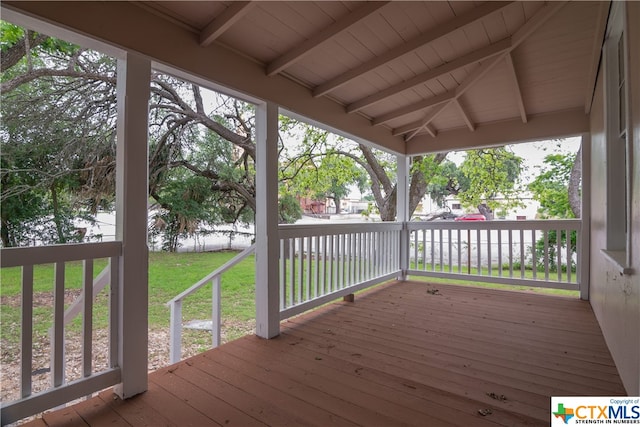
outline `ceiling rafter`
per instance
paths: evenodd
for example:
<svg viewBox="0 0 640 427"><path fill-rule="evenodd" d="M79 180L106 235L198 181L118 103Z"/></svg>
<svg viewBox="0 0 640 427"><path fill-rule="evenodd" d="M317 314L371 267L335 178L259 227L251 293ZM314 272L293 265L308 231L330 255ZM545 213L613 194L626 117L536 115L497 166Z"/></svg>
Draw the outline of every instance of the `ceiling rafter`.
<svg viewBox="0 0 640 427"><path fill-rule="evenodd" d="M204 28L200 34L200 45L206 47L212 43L248 12L255 3L251 1L236 1L238 2L233 2L219 15Z"/></svg>
<svg viewBox="0 0 640 427"><path fill-rule="evenodd" d="M544 6L512 36L512 40L511 47L502 53L487 60L466 79L456 88L455 93L451 100L447 101L446 105L450 104L452 100L460 97L482 77L507 55L508 55L557 12L568 3L566 2L555 2L549 3ZM432 118L429 120L424 119L402 126L403 133L412 132L409 136L405 138L405 142L407 142L423 130L423 128L436 118ZM412 111L407 107L403 107L403 115L409 114L418 110L418 109ZM400 112L401 108L393 112L385 114L390 116L395 113ZM396 129L391 132L396 135ZM376 119L372 119L374 124ZM396 115L394 118L400 117Z"/></svg>
<svg viewBox="0 0 640 427"><path fill-rule="evenodd" d="M422 128L426 126L438 116L449 104L448 102L439 105L427 113L427 116L421 120L419 125L412 124L407 126L403 126L392 130L392 136L397 136L405 134L414 130L418 128Z"/></svg>
<svg viewBox="0 0 640 427"><path fill-rule="evenodd" d="M351 113L356 112L399 93L456 70L503 52L510 48L511 44L511 39L507 38L478 50L473 51L454 60L417 75L412 78L354 102L346 107L346 112Z"/></svg>
<svg viewBox="0 0 640 427"><path fill-rule="evenodd" d="M368 2L354 11L335 22L318 33L314 35L271 62L267 66L267 75L272 76L282 71L296 62L323 43L327 41L361 21L368 16L385 6L388 2L373 1L375 2Z"/></svg>
<svg viewBox="0 0 640 427"><path fill-rule="evenodd" d="M371 60L360 65L316 87L313 92L314 97L322 96L357 78L362 75L417 49L451 33L463 27L486 17L505 8L513 2L488 2L465 14L461 15L426 32L413 39L406 42L397 47L377 56Z"/></svg>
<svg viewBox="0 0 640 427"><path fill-rule="evenodd" d="M587 83L587 90L585 96L585 114L589 114L591 110L592 101L595 89L597 72L598 70L606 28L609 8L609 2L601 2L599 7L593 47L592 52Z"/></svg>
<svg viewBox="0 0 640 427"><path fill-rule="evenodd" d="M454 99L453 103L457 108L465 123L469 129L472 133L475 129L475 125L470 118L468 114L460 102L459 99Z"/></svg>
<svg viewBox="0 0 640 427"><path fill-rule="evenodd" d="M436 105L449 102L456 97L455 91L448 91L435 96L398 109L388 113L379 116L372 119L372 126L379 126L399 117Z"/></svg>
<svg viewBox="0 0 640 427"><path fill-rule="evenodd" d="M505 58L509 71L509 73L512 77L514 85L514 89L518 106L523 123L527 123L527 115L517 75L513 61L512 54L508 53Z"/></svg>
<svg viewBox="0 0 640 427"><path fill-rule="evenodd" d="M427 124L425 127L425 129L434 139L437 135L437 131L431 124Z"/></svg>

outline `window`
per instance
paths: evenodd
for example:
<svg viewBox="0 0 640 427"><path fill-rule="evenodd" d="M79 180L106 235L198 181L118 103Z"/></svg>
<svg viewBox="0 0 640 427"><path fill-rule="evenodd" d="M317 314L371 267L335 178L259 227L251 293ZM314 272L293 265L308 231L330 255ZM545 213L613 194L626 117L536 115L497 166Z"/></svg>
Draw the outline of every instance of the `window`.
<svg viewBox="0 0 640 427"><path fill-rule="evenodd" d="M607 155L607 190L606 231L607 235L605 252L620 268L625 273L630 265L630 196L630 163L627 111L627 57L624 26L625 3L621 2L613 2L608 25L607 34L603 50L603 58L605 86L605 112Z"/></svg>

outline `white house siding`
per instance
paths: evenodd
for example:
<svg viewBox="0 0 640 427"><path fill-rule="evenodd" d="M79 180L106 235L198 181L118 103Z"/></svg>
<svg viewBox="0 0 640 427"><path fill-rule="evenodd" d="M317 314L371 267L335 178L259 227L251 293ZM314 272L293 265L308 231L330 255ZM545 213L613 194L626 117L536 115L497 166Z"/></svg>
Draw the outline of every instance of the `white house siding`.
<svg viewBox="0 0 640 427"><path fill-rule="evenodd" d="M631 240L632 268L636 271L630 275L621 275L615 265L600 253L606 246L606 145L604 127L604 84L602 68L600 71L591 116L591 146L592 150L591 173L592 192L591 215L591 277L590 300L629 396L640 394L640 53L640 26L632 24L628 26L629 75L627 85L627 93L630 98L631 122L629 127L632 144L632 167ZM640 23L640 2L627 2L627 23Z"/></svg>

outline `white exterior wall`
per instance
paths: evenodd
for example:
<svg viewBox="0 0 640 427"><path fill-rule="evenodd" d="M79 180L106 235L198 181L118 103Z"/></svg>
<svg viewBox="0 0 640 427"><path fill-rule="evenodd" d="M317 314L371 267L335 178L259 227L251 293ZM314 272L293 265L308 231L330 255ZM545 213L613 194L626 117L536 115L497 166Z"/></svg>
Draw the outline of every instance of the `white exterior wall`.
<svg viewBox="0 0 640 427"><path fill-rule="evenodd" d="M629 65L628 82L627 82L630 112L628 116L631 121L629 127L631 146L631 178L628 182L631 186L630 222L631 244L631 267L636 271L632 274L622 275L616 265L602 254L601 250L606 248L606 186L607 174L603 69L600 70L591 116L591 144L592 152L591 169L592 197L591 202L590 301L628 394L637 396L640 392L640 26L631 23L640 23L640 2L627 2L627 8Z"/></svg>

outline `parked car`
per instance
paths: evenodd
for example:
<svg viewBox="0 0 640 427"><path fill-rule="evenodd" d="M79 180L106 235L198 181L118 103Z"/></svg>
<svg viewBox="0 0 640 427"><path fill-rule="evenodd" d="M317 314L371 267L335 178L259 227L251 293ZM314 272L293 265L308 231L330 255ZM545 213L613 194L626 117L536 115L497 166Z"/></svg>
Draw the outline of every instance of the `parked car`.
<svg viewBox="0 0 640 427"><path fill-rule="evenodd" d="M486 217L482 214L478 213L473 213L475 214L467 214L459 216L455 218L455 221L486 221Z"/></svg>

